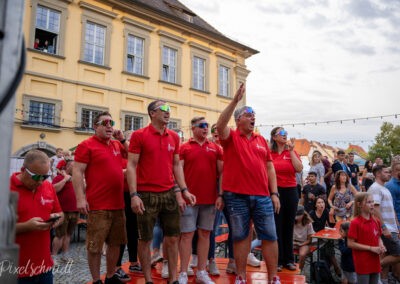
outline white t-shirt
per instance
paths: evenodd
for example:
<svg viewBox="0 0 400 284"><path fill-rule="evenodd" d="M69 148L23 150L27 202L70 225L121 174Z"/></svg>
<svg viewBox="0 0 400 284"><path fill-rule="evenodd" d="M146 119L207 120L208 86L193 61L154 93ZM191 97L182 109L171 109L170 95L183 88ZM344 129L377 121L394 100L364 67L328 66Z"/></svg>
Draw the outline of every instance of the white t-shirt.
<svg viewBox="0 0 400 284"><path fill-rule="evenodd" d="M374 182L367 191L373 196L374 204L380 205L380 212L382 216L383 221L386 226L391 233L397 233L399 232L397 227L395 211L394 209L392 196L389 190L383 186L376 182Z"/></svg>

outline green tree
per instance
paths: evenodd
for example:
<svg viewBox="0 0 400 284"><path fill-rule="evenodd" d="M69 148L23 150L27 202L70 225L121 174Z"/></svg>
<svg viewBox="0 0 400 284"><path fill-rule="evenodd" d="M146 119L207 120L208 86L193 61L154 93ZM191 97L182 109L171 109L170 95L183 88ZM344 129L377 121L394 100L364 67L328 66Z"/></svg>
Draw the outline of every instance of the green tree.
<svg viewBox="0 0 400 284"><path fill-rule="evenodd" d="M390 165L391 160L394 155L400 155L400 125L395 126L389 122L384 122L381 127L379 132L375 138L375 144L373 144L369 151L369 159L373 161L378 157L382 158L386 165Z"/></svg>

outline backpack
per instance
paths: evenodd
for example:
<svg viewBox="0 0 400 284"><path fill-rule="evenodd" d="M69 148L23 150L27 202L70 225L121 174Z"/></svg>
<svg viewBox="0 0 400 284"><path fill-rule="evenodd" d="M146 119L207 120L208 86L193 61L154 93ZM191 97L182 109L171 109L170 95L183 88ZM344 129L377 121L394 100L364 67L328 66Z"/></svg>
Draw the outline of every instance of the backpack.
<svg viewBox="0 0 400 284"><path fill-rule="evenodd" d="M329 284L335 283L335 281L333 277L329 268L329 266L326 261L322 260L314 262L313 262L311 266L311 273L310 277L312 282L322 283Z"/></svg>

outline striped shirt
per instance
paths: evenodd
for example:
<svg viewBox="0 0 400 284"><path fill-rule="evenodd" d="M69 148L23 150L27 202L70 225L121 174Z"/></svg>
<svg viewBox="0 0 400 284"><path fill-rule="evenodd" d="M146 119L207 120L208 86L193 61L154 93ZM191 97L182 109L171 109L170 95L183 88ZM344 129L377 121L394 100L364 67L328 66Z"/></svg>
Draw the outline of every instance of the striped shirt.
<svg viewBox="0 0 400 284"><path fill-rule="evenodd" d="M383 221L383 222L391 233L399 233L397 226L395 213L394 209L392 196L389 190L375 181L367 191L373 196L374 204L380 205L380 211Z"/></svg>

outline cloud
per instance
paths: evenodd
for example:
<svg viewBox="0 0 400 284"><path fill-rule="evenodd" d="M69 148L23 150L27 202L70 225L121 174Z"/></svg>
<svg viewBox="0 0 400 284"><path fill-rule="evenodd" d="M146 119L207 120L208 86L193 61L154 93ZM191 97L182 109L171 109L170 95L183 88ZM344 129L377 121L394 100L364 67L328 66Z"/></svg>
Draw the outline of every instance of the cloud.
<svg viewBox="0 0 400 284"><path fill-rule="evenodd" d="M346 8L347 8L348 12L354 16L365 19L372 19L384 17L390 14L386 9L382 9L377 5L368 0L354 0L350 1Z"/></svg>
<svg viewBox="0 0 400 284"><path fill-rule="evenodd" d="M305 25L307 25L314 28L321 28L326 26L329 22L328 18L321 14L319 13L317 13L308 18L306 17L304 20Z"/></svg>
<svg viewBox="0 0 400 284"><path fill-rule="evenodd" d="M375 55L376 53L375 48L371 46L364 45L362 44L352 43L350 44L343 44L342 47L344 49L350 52L350 53L364 55L369 55L367 56Z"/></svg>
<svg viewBox="0 0 400 284"><path fill-rule="evenodd" d="M372 74L377 73L390 73L400 71L400 67L396 66L389 66L382 68L369 71L368 73ZM400 48L399 51L400 53Z"/></svg>

